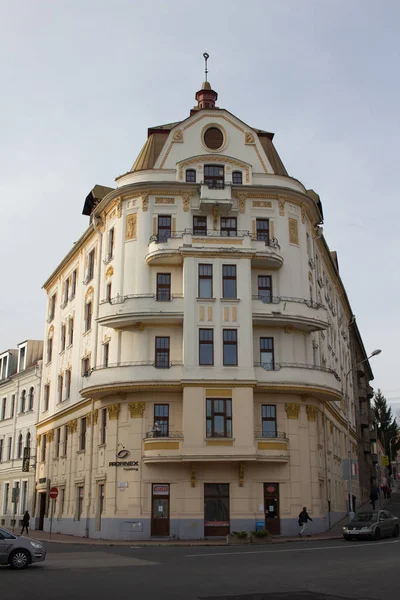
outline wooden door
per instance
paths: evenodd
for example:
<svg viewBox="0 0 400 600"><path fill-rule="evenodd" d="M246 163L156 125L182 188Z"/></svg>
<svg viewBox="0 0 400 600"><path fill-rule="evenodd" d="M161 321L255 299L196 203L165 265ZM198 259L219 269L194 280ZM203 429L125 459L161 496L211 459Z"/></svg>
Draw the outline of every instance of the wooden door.
<svg viewBox="0 0 400 600"><path fill-rule="evenodd" d="M161 537L164 536L169 536L170 530L170 519L169 496L170 489L169 484L152 484L152 507L151 530L151 536Z"/></svg>
<svg viewBox="0 0 400 600"><path fill-rule="evenodd" d="M44 526L44 521L46 510L46 493L40 493L39 508L39 524L38 528L39 530L43 530Z"/></svg>
<svg viewBox="0 0 400 600"><path fill-rule="evenodd" d="M279 484L275 483L264 483L264 500L265 522L265 528L273 535L280 535L280 517L279 494Z"/></svg>
<svg viewBox="0 0 400 600"><path fill-rule="evenodd" d="M230 533L230 511L229 484L204 484L204 533L205 537L214 536L225 536Z"/></svg>

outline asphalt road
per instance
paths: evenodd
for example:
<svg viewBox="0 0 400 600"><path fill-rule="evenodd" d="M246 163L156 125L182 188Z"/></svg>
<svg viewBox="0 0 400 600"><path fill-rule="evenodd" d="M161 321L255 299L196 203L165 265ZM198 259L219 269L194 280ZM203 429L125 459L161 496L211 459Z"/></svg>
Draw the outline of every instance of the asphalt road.
<svg viewBox="0 0 400 600"><path fill-rule="evenodd" d="M195 600L199 599L216 600L340 600L351 598L387 600L388 593L395 598L400 592L399 574L400 554L400 539L386 539L380 542L346 542L341 540L279 544L273 546L195 547L152 548L80 546L48 544L48 560L42 565L36 565L23 572L14 572L6 568L0 570L0 599L59 600L93 598L100 600L114 598L148 600L156 599ZM396 494L387 508L400 517L400 494Z"/></svg>

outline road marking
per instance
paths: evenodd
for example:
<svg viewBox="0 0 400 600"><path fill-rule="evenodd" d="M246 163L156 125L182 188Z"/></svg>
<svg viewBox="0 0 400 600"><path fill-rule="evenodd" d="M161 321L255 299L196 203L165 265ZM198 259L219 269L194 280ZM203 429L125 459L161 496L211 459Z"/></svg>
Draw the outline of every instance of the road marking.
<svg viewBox="0 0 400 600"><path fill-rule="evenodd" d="M400 540L394 540L396 541L381 542L378 544L374 544L372 545L369 543L345 545L308 548L295 549L271 550L250 551L236 552L222 552L218 553L196 554L185 555L185 557L199 557L222 556L224 555L229 556L251 554L276 553L299 552L308 551L329 550L362 547L371 547L375 548L379 545L383 545L399 543Z"/></svg>
<svg viewBox="0 0 400 600"><path fill-rule="evenodd" d="M60 553L48 554L44 562L34 563L38 568L51 569L89 569L125 567L134 567L153 566L160 563L131 557L121 556L105 552L83 552L71 553Z"/></svg>

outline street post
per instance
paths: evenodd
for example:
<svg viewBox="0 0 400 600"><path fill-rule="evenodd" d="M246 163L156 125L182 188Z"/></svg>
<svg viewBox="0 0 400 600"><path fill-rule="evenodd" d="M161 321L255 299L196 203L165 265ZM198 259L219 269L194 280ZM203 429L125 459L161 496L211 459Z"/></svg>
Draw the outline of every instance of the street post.
<svg viewBox="0 0 400 600"><path fill-rule="evenodd" d="M52 533L52 529L54 512L54 508L55 502L58 496L58 488L54 487L53 486L50 490L49 494L52 501L51 505L50 526L50 532L49 539L51 539Z"/></svg>

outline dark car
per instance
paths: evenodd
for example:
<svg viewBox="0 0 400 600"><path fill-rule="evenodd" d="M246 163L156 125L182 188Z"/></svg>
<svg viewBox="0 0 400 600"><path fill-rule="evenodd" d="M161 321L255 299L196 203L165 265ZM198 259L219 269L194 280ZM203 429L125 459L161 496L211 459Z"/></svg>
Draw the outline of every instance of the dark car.
<svg viewBox="0 0 400 600"><path fill-rule="evenodd" d="M0 528L0 565L9 565L15 569L23 569L28 567L31 563L44 561L46 556L46 551L41 542L37 540L15 535L4 528Z"/></svg>
<svg viewBox="0 0 400 600"><path fill-rule="evenodd" d="M399 519L389 512L384 510L377 510L379 511L363 512L355 515L354 519L343 528L343 535L346 540L365 538L378 540L383 537L397 537L399 534Z"/></svg>

